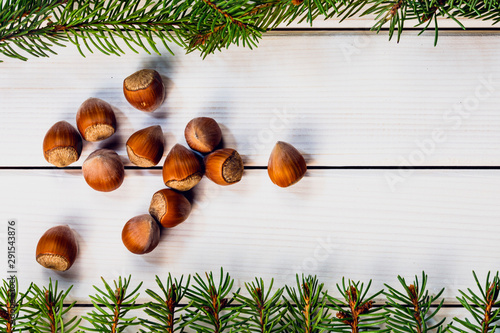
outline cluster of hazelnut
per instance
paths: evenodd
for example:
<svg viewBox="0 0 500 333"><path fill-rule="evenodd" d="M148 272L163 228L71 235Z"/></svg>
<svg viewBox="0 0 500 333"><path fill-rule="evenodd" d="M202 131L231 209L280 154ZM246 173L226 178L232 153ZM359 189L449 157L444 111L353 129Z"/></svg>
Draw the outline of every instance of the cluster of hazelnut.
<svg viewBox="0 0 500 333"><path fill-rule="evenodd" d="M152 198L148 214L139 215L129 220L122 229L122 241L128 250L136 254L150 253L158 244L160 237L160 226L171 229L186 220L191 212L191 203L181 192L190 190L199 183L204 175L217 184L225 186L237 183L241 180L244 169L242 158L236 150L228 148L216 149L221 145L222 135L220 127L214 119L206 117L199 117L191 120L185 128L185 139L191 150L179 144L174 145L166 157L162 171L163 181L168 188L157 191ZM78 131L68 122L61 121L52 126L46 134L43 144L44 158L50 163L58 167L64 167L78 160L82 150L82 137L87 141L100 141L108 138L116 132L116 119L111 106L105 101L95 98L90 98L81 105L77 113L76 120ZM119 188L125 178L124 166L117 153L109 149L98 149L89 155L82 165L82 173L89 186L98 191L108 192ZM48 230L40 239L36 252L36 260L45 267L61 271L69 269L76 258L77 246L76 239L68 226L58 226ZM157 109L164 101L166 92L160 75L155 70L144 69L131 75L124 80L123 89L125 97L131 105L142 111L151 112ZM268 165L268 173L273 183L281 187L287 187L296 183L304 176L307 168L303 156L292 145L280 141L275 146L271 154ZM158 164L164 153L164 136L160 126L156 125L139 130L132 134L126 143L127 154L132 163L141 167L152 167ZM192 150L204 155L203 161Z"/></svg>

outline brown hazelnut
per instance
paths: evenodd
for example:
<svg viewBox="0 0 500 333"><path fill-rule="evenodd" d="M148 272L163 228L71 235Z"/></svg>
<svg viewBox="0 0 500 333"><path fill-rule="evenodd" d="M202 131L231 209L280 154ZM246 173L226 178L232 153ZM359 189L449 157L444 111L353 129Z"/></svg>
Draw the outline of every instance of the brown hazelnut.
<svg viewBox="0 0 500 333"><path fill-rule="evenodd" d="M50 163L58 167L65 167L77 161L81 155L82 147L82 140L77 130L66 121L59 121L50 128L44 137L43 144L44 158Z"/></svg>
<svg viewBox="0 0 500 333"><path fill-rule="evenodd" d="M85 140L94 142L106 139L115 133L116 129L116 120L115 115L110 104L98 98L90 98L83 102L78 111L76 117L76 121L79 132Z"/></svg>
<svg viewBox="0 0 500 333"><path fill-rule="evenodd" d="M98 191L109 192L119 188L124 179L124 166L116 152L109 149L98 149L88 156L88 157L83 164L82 169L83 175L89 186Z"/></svg>
<svg viewBox="0 0 500 333"><path fill-rule="evenodd" d="M125 224L122 233L122 242L129 251L135 254L145 254L151 252L158 245L160 238L160 229L157 223L150 214L144 214L132 218Z"/></svg>
<svg viewBox="0 0 500 333"><path fill-rule="evenodd" d="M165 185L174 189L181 191L185 191L189 190L199 183L203 175L203 167L199 160L194 153L180 144L176 144L170 151L165 160L162 173Z"/></svg>
<svg viewBox="0 0 500 333"><path fill-rule="evenodd" d="M66 271L72 266L76 258L78 250L77 240L71 229L66 224L48 229L41 237L37 245L36 252L36 261L44 267L58 271Z"/></svg>
<svg viewBox="0 0 500 333"><path fill-rule="evenodd" d="M149 213L165 228L173 228L187 219L191 210L191 204L182 194L170 189L163 189L158 191L153 195L149 209Z"/></svg>
<svg viewBox="0 0 500 333"><path fill-rule="evenodd" d="M304 175L307 169L306 163L303 157L297 149L288 143L279 141L276 144L271 154L268 164L268 174L273 183L281 187L288 187L298 182Z"/></svg>
<svg viewBox="0 0 500 333"><path fill-rule="evenodd" d="M199 117L191 120L187 125L185 129L185 137L186 141L191 148L201 153L208 153L214 150L218 146L221 141L222 137L222 133L220 128L218 124L214 119L206 117Z"/></svg>
<svg viewBox="0 0 500 333"><path fill-rule="evenodd" d="M123 87L124 95L128 102L134 107L142 111L151 112L155 110L163 103L166 94L164 85L161 77L157 71L149 69L143 69L134 73L126 78L123 83Z"/></svg>
<svg viewBox="0 0 500 333"><path fill-rule="evenodd" d="M164 149L164 138L161 126L157 125L156 126L152 126L139 130L131 135L126 144L127 151L130 161L134 164L141 167L152 167L158 164L163 155Z"/></svg>
<svg viewBox="0 0 500 333"><path fill-rule="evenodd" d="M240 181L242 177L244 169L243 162L241 157L236 150L227 148L214 151L205 157L205 173L208 178L217 184L222 185L229 185L234 184Z"/></svg>

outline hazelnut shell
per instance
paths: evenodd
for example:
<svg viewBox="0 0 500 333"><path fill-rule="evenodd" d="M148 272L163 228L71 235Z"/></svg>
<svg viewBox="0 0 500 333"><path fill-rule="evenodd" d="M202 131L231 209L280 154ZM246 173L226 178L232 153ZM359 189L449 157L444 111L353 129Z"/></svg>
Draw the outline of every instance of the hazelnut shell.
<svg viewBox="0 0 500 333"><path fill-rule="evenodd" d="M214 119L207 117L199 117L191 120L187 125L185 129L185 137L186 141L191 148L201 153L208 153L212 151L220 144L222 137L222 133L220 128L218 124Z"/></svg>
<svg viewBox="0 0 500 333"><path fill-rule="evenodd" d="M122 230L122 242L129 251L135 254L145 254L150 252L155 249L159 242L160 238L160 229L157 223L150 214L144 214L132 218L125 224Z"/></svg>
<svg viewBox="0 0 500 333"><path fill-rule="evenodd" d="M72 125L65 121L59 121L52 126L45 135L43 142L43 150L45 159L50 163L58 167L65 167L78 160L82 151L82 140L79 133Z"/></svg>
<svg viewBox="0 0 500 333"><path fill-rule="evenodd" d="M142 167L152 167L158 164L163 155L164 149L164 138L161 126L158 125L145 128L133 133L127 141L126 146L128 155L131 162L136 165Z"/></svg>
<svg viewBox="0 0 500 333"><path fill-rule="evenodd" d="M38 242L36 250L36 259L39 264L47 268L59 271L66 271L72 266L76 258L78 250L77 240L71 229L66 224L48 229L41 237Z"/></svg>
<svg viewBox="0 0 500 333"><path fill-rule="evenodd" d="M144 69L136 72L126 78L123 83L124 96L131 105L137 109L147 112L151 112L157 109L163 103L166 94L164 85L161 77L157 71L149 69Z"/></svg>
<svg viewBox="0 0 500 333"><path fill-rule="evenodd" d="M162 172L165 185L171 188L181 191L185 191L189 190L199 183L203 175L203 167L199 160L194 153L180 144L176 144L170 151L165 160Z"/></svg>
<svg viewBox="0 0 500 333"><path fill-rule="evenodd" d="M244 166L241 157L236 150L228 148L224 148L215 151L206 156L204 160L205 162L205 176L217 184L222 185L229 185L237 183L241 180L244 170Z"/></svg>
<svg viewBox="0 0 500 333"><path fill-rule="evenodd" d="M289 143L279 141L276 144L271 154L268 164L268 174L273 183L281 187L288 187L298 182L303 177L307 170L306 162L298 150Z"/></svg>
<svg viewBox="0 0 500 333"><path fill-rule="evenodd" d="M124 166L116 152L109 149L98 149L88 156L88 157L83 164L82 169L83 175L89 186L98 191L107 192L113 191L120 187L124 179Z"/></svg>
<svg viewBox="0 0 500 333"><path fill-rule="evenodd" d="M149 213L165 228L172 228L185 221L188 217L191 211L191 203L182 194L170 189L163 189L158 191L153 195L149 209Z"/></svg>
<svg viewBox="0 0 500 333"><path fill-rule="evenodd" d="M90 98L83 102L78 111L76 117L76 121L79 132L86 141L92 141L92 142L104 140L114 134L116 130L116 120L115 115L110 104L98 98Z"/></svg>

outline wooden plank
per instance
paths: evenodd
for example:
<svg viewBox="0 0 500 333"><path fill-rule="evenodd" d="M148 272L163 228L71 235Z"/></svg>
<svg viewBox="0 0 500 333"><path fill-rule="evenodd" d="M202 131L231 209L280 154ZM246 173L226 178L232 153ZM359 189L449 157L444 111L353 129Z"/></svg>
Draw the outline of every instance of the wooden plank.
<svg viewBox="0 0 500 333"><path fill-rule="evenodd" d="M75 124L75 114L80 104L89 97L98 97L109 101L116 109L120 132L106 141L95 144L87 143L78 165L96 148L105 146L117 149L120 155L125 156L124 144L130 134L139 129L154 124L161 124L165 133L168 149L178 142L184 143L183 130L188 121L195 116L215 117L221 125L226 146L235 147L245 157L247 165L267 165L268 156L275 142L281 140L290 142L306 155L309 165L354 166L397 165L500 165L500 118L497 111L500 94L500 41L495 35L487 34L458 35L442 34L438 47L433 47L433 34L418 37L408 33L400 43L388 42L386 36L350 33L291 33L267 34L257 50L233 47L220 54L202 59L196 54L184 55L182 50L174 47L177 56L155 56L128 54L120 58L94 54L83 60L73 48L59 49L60 54L50 59L31 59L26 63L14 60L5 61L0 72L0 166L50 166L43 158L41 146L46 131L55 121L66 120ZM124 99L121 89L123 78L143 67L155 68L164 76L168 86L167 102L153 114L146 114L132 108Z"/></svg>
<svg viewBox="0 0 500 333"><path fill-rule="evenodd" d="M445 297L449 303L454 303L458 290L473 286L471 270L476 270L480 277L497 268L499 223L500 171L415 171L393 191L387 180L388 170L311 170L301 182L287 189L281 189L271 183L265 170L249 170L239 184L229 187L219 187L205 179L195 188L193 211L188 221L163 233L160 245L152 253L143 256L131 255L121 243L121 231L125 222L132 217L147 212L152 193L163 187L159 170L128 170L123 186L112 193L97 193L86 185L78 170L40 170L10 171L2 170L0 174L1 229L0 248L5 248L7 219L14 218L18 220L18 274L23 286L32 281L42 284L50 277L60 280L62 288L75 283L72 298L83 301L92 292L91 285L98 284L101 276L110 279L132 274L134 281L144 281L147 288L154 286L154 275L164 276L169 272L176 276L210 270L217 271L222 267L236 279L235 287L240 287L256 275L268 279L274 277L277 285L294 284L294 273L317 274L330 291L344 277L365 281L373 279L373 289L383 288L383 283L397 284L397 274L410 278L424 270L429 276L429 289L435 292L446 286ZM35 249L38 239L47 228L60 224L69 224L78 234L80 254L76 263L68 272L58 274L43 268L35 262ZM6 267L6 253L0 256L0 267Z"/></svg>

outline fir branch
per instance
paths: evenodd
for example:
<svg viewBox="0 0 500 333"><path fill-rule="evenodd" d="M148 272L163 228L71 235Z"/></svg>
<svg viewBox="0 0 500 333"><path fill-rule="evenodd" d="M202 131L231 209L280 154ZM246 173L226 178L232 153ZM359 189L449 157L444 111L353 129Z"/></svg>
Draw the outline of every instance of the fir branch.
<svg viewBox="0 0 500 333"><path fill-rule="evenodd" d="M235 44L251 48L256 47L263 34L279 25L306 21L312 25L315 20L339 17L343 20L358 15L363 16L372 15L376 17L372 30L378 33L383 27L388 27L390 39L396 34L399 42L407 21L415 21L417 27L422 27L422 32L426 31L433 21L435 26L435 44L438 37L437 17L442 17L454 20L458 26L464 28L458 20L462 18L489 20L494 24L500 22L500 0L477 0L471 1L451 0L234 0L44 0L14 0L0 2L0 53L8 57L27 60L27 56L46 57L56 53L55 47L73 44L84 57L84 48L92 53L96 50L108 55L120 55L124 53L124 45L135 52L139 49L160 54L159 43L172 53L171 44L177 44L190 52L197 50L204 56ZM117 40L125 44L120 46Z"/></svg>
<svg viewBox="0 0 500 333"><path fill-rule="evenodd" d="M328 308L336 312L336 318L333 318L331 326L332 330L339 332L348 332L357 333L362 331L374 333L377 332L386 332L387 330L380 327L386 322L384 314L378 313L383 309L373 307L375 298L381 294L383 289L368 297L366 297L371 285L371 279L365 289L364 284L360 282L346 281L343 277L341 285L337 284L337 287L343 299L338 299L329 295L326 296L329 302Z"/></svg>
<svg viewBox="0 0 500 333"><path fill-rule="evenodd" d="M157 275L156 278L156 282L163 294L163 298L154 291L147 288L146 293L155 301L147 303L144 312L158 321L154 322L150 320L141 320L142 325L148 328L148 331L141 330L141 332L162 332L173 333L182 329L182 317L176 318L176 312L182 312L192 305L188 304L176 311L176 309L189 288L190 276L188 276L186 283L183 285L183 276L178 280L172 278L171 274L169 274L165 286L161 281Z"/></svg>
<svg viewBox="0 0 500 333"><path fill-rule="evenodd" d="M401 292L386 284L384 285L389 289L385 294L387 298L387 305L386 310L388 315L387 322L387 326L394 332L426 333L435 330L439 333L448 329L442 326L446 318L444 318L434 325L430 324L431 319L435 317L444 303L444 298L440 301L435 309L431 310L432 305L437 301L444 291L444 287L435 295L430 297L428 289L426 291L427 275L422 271L422 278L420 283L416 275L412 284L408 285L403 277L398 276L399 281L405 292Z"/></svg>
<svg viewBox="0 0 500 333"><path fill-rule="evenodd" d="M29 296L30 300L28 306L27 315L30 319L29 325L30 327L30 332L42 333L46 332L55 333L68 333L74 331L78 326L81 320L75 316L68 320L65 320L67 312L71 310L76 303L76 301L68 305L64 304L65 300L73 286L71 286L65 291L58 292L58 280L53 284L50 278L48 288L43 287L43 289L39 288L36 284L32 284L31 292Z"/></svg>
<svg viewBox="0 0 500 333"><path fill-rule="evenodd" d="M118 282L114 280L114 290L102 277L101 279L105 288L104 290L94 286L98 294L90 297L95 309L82 318L86 320L94 327L92 328L82 326L81 328L89 331L105 333L104 332L114 333L123 332L127 327L141 324L136 317L127 317L128 312L132 310L142 308L144 305L137 305L136 300L139 295L138 291L142 285L142 281L135 289L129 292L129 287L131 280L131 275L127 278L118 277Z"/></svg>
<svg viewBox="0 0 500 333"><path fill-rule="evenodd" d="M485 285L482 287L475 272L473 272L474 278L480 292L480 295L476 294L469 287L468 292L459 291L462 296L457 298L464 308L467 309L472 316L473 320L466 318L463 320L456 317L453 319L465 328L461 328L453 325L452 330L459 332L464 332L468 330L472 332L481 333L495 332L497 328L497 324L500 319L500 302L498 299L500 288L500 282L498 271L490 282L490 272L488 272Z"/></svg>
<svg viewBox="0 0 500 333"><path fill-rule="evenodd" d="M297 333L317 333L326 332L330 321L326 306L326 296L327 292L323 291L324 285L323 283L320 284L316 276L302 276L301 280L296 274L297 289L286 286L286 290L290 301L287 302L288 308L288 312L286 316L286 320L290 325L287 331Z"/></svg>
<svg viewBox="0 0 500 333"><path fill-rule="evenodd" d="M197 273L193 278L196 283L192 288L187 291L186 296L192 303L194 309L186 308L187 315L183 327L188 327L193 330L200 333L244 332L246 328L245 321L240 318L240 314L241 306L231 306L235 298L228 296L233 286L234 281L227 272L225 276L222 268L218 285L215 281L212 272L205 273L206 281ZM239 288L235 293L239 293Z"/></svg>
<svg viewBox="0 0 500 333"><path fill-rule="evenodd" d="M285 288L278 289L275 293L271 295L274 280L271 280L270 286L266 289L264 281L256 278L254 282L244 284L250 296L250 298L239 293L234 296L237 301L241 302L242 306L241 313L249 317L248 332L269 333L274 333L283 332L287 329L288 325L283 323L284 315L288 311L281 299Z"/></svg>
<svg viewBox="0 0 500 333"><path fill-rule="evenodd" d="M30 293L32 286L30 285L25 293L20 294L17 276L7 281L3 279L3 284L0 288L0 332L7 333L19 332L30 326L28 321L29 317L25 309L30 303L26 295Z"/></svg>

